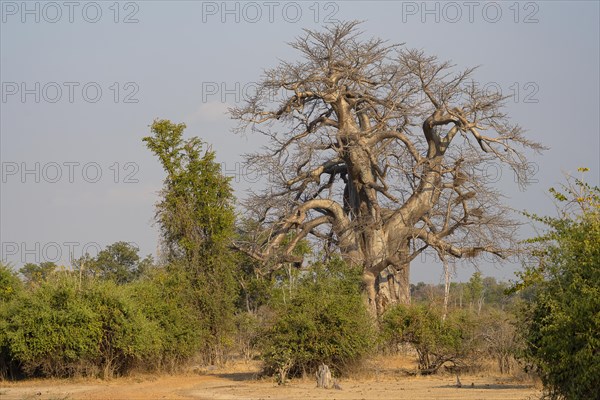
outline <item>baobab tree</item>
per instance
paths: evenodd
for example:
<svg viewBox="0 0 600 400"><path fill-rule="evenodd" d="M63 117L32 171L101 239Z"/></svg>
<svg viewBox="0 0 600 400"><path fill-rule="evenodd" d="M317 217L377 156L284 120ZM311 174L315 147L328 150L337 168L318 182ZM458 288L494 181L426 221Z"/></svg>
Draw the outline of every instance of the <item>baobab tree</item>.
<svg viewBox="0 0 600 400"><path fill-rule="evenodd" d="M361 266L370 309L373 313L382 312L390 302L410 302L409 281L409 264L424 251L435 251L440 257L473 258L486 253L503 258L514 245L515 221L510 219L499 193L485 180L485 167L491 162L504 164L513 169L520 182L527 183L526 149L540 151L542 146L525 138L522 128L512 123L502 109L506 100L501 94L484 91L473 79L474 68L459 71L449 62L377 38L365 39L356 22L345 22L317 31L308 30L290 45L301 53L301 58L294 62L281 62L276 68L266 71L255 95L230 112L240 124L237 130L259 132L268 137L269 143L262 151L245 156L247 165L269 173L269 181L265 191L252 193L246 204L254 214L262 233L254 246L240 246L257 259L279 263L300 261L294 250L298 243L310 237L318 239L326 249L335 249L349 264Z"/></svg>

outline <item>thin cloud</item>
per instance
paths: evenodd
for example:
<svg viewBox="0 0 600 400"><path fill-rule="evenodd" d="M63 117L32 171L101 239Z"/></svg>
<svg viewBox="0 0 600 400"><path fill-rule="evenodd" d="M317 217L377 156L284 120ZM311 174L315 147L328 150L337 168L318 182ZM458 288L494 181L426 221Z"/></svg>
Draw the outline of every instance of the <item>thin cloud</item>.
<svg viewBox="0 0 600 400"><path fill-rule="evenodd" d="M186 119L191 122L210 122L223 121L228 118L227 111L230 106L226 103L215 101L211 102L203 103L197 108L197 110L193 113Z"/></svg>

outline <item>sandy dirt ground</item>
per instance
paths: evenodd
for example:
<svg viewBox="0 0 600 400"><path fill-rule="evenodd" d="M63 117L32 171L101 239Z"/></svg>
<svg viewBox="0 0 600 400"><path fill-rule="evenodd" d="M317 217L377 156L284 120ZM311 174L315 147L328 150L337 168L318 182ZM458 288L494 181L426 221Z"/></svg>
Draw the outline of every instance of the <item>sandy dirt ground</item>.
<svg viewBox="0 0 600 400"><path fill-rule="evenodd" d="M433 376L406 376L400 369L374 363L377 367L362 374L360 378L339 379L341 390L317 389L314 380L306 379L293 380L281 387L271 379L256 379L257 365L240 363L225 369L170 376L140 376L115 379L108 381L85 379L55 380L33 380L17 382L0 382L0 400L127 400L131 399L150 400L277 400L297 400L330 399L342 400L411 399L521 400L535 400L539 395L539 389L533 382L516 380L495 374L464 375L460 377L462 385L459 389L456 384L456 376L445 374Z"/></svg>

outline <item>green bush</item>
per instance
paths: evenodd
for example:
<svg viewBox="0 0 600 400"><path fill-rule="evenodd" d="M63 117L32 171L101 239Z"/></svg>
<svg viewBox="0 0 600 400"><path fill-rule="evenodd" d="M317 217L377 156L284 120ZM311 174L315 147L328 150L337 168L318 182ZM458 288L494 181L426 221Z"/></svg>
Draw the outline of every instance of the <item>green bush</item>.
<svg viewBox="0 0 600 400"><path fill-rule="evenodd" d="M565 194L551 189L557 201L565 203L565 208L558 218L532 216L532 218L548 226L547 233L530 241L543 245L538 253L540 263L525 270L516 289L529 288L532 296L519 315L519 327L526 344L522 357L534 367L541 377L548 396L553 399L599 399L600 361L600 188L589 186L576 178L574 184L571 180L564 188Z"/></svg>
<svg viewBox="0 0 600 400"><path fill-rule="evenodd" d="M153 366L156 369L172 372L192 358L206 341L209 334L208 329L202 325L193 304L193 294L186 279L173 271L168 272L159 268L151 274L148 279L141 280L131 284L133 296L146 318L157 324L160 329L160 340L161 346L160 355Z"/></svg>
<svg viewBox="0 0 600 400"><path fill-rule="evenodd" d="M477 328L477 323L472 313L458 310L450 313L444 322L441 313L438 309L425 305L415 305L411 306L397 305L386 312L382 319L382 335L384 342L393 347L407 343L413 346L418 354L419 368L423 373L434 373L445 363L449 362L455 365L464 366L469 366L472 355L476 352Z"/></svg>
<svg viewBox="0 0 600 400"><path fill-rule="evenodd" d="M52 376L95 375L99 373L106 377L124 373L139 362L154 359L160 351L160 339L158 325L146 318L124 288L110 282L85 281L81 283L74 275L56 274L36 289L21 293L5 306L2 330L6 350L11 361L19 364L26 376Z"/></svg>
<svg viewBox="0 0 600 400"><path fill-rule="evenodd" d="M275 289L272 304L274 311L274 321L263 333L261 339L262 355L265 365L265 371L270 374L277 374L281 384L288 376L294 376L314 372L321 363L325 363L339 373L346 367L360 359L373 347L376 336L369 316L360 293L360 274L356 271L351 270L339 261L335 260L326 265L316 265L300 274L294 282L280 281L279 287Z"/></svg>
<svg viewBox="0 0 600 400"><path fill-rule="evenodd" d="M7 265L0 262L0 380L8 376L14 377L17 367L10 357L6 333L8 309L8 305L11 300L20 295L23 289L23 285L16 273Z"/></svg>
<svg viewBox="0 0 600 400"><path fill-rule="evenodd" d="M0 265L0 376L12 375L62 377L78 375L112 377L136 369L173 371L196 355L201 347L210 340L210 332L203 324L197 311L195 292L184 274L157 268L146 274L144 278L123 285L111 280L100 280L66 272L54 274L26 291L14 272Z"/></svg>
<svg viewBox="0 0 600 400"><path fill-rule="evenodd" d="M91 362L97 356L98 344L102 335L101 325L94 310L82 300L72 279L56 279L44 283L36 290L21 293L7 305L3 330L6 338L6 345L12 361L17 362L26 375L64 376L76 374L87 361Z"/></svg>
<svg viewBox="0 0 600 400"><path fill-rule="evenodd" d="M97 283L92 281L83 294L83 301L97 313L97 319L100 323L102 335L98 344L98 357L95 365L101 365L103 377L111 377L115 374L121 375L134 368L147 363L154 363L160 355L162 334L159 324L145 316L139 303L131 296L129 287L120 286L113 282L107 281Z"/></svg>

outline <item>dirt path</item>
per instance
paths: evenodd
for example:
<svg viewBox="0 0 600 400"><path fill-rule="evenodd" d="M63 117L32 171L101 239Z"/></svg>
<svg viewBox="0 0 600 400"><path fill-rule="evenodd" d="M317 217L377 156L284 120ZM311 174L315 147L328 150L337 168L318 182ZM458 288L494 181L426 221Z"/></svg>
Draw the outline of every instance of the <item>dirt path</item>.
<svg viewBox="0 0 600 400"><path fill-rule="evenodd" d="M239 364L231 366L226 370L209 371L204 374L190 374L170 376L142 376L122 378L109 381L87 379L75 380L34 380L18 382L0 382L0 400L187 400L306 400L325 399L348 400L403 399L450 400L534 400L540 393L531 383L510 381L507 377L480 374L461 376L462 387L456 387L456 376L447 375L407 377L399 373L400 368L412 365L400 358L393 359L387 358L376 361L377 368L369 367L363 379L340 379L341 390L331 390L317 389L314 380L294 380L287 385L279 386L269 379L257 380L256 375L259 365Z"/></svg>
<svg viewBox="0 0 600 400"><path fill-rule="evenodd" d="M330 399L344 400L397 399L441 399L500 400L533 399L538 391L530 384L513 384L492 378L473 376L462 377L463 386L459 389L455 385L455 378L451 376L398 378L385 377L379 380L349 380L341 381L342 390L329 390L317 389L312 381L295 381L285 386L279 386L270 381L260 380L250 380L236 373L229 374L168 376L156 378L120 379L109 382L95 381L34 381L5 384L0 384L0 399L5 400L59 400L85 400L166 399L227 400L274 399L291 400Z"/></svg>

